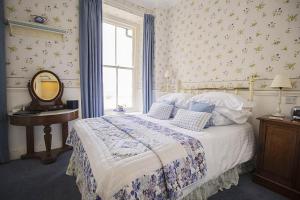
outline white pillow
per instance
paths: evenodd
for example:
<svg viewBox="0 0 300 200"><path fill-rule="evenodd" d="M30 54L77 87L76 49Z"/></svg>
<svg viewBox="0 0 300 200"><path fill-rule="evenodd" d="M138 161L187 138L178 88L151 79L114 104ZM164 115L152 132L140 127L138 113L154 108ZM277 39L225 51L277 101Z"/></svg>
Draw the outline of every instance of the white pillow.
<svg viewBox="0 0 300 200"><path fill-rule="evenodd" d="M169 102L167 103L172 104L179 108L182 108L187 109L189 105L189 101L192 96L191 94L185 93L171 93L164 95L158 98L157 101L158 102Z"/></svg>
<svg viewBox="0 0 300 200"><path fill-rule="evenodd" d="M218 114L219 113L237 124L242 124L247 122L249 117L253 114L252 113L246 110L242 110L238 111L237 110L233 110L223 107L216 107L215 110Z"/></svg>
<svg viewBox="0 0 300 200"><path fill-rule="evenodd" d="M206 124L209 120L212 115L211 113L201 112L190 111L190 110L179 109L177 112L177 113L171 123L176 126L187 129L195 131L200 131L204 128Z"/></svg>
<svg viewBox="0 0 300 200"><path fill-rule="evenodd" d="M222 126L231 125L235 123L229 119L221 114L215 111L213 111L212 114L212 126Z"/></svg>
<svg viewBox="0 0 300 200"><path fill-rule="evenodd" d="M248 103L247 102L244 98L241 97L231 93L219 92L208 92L206 93L200 94L191 98L192 101L198 102L202 102L206 103L213 104L216 106L226 107L227 108L233 110L242 110L243 106Z"/></svg>
<svg viewBox="0 0 300 200"><path fill-rule="evenodd" d="M147 115L154 118L164 120L169 119L172 112L174 106L169 104L163 103L153 103Z"/></svg>

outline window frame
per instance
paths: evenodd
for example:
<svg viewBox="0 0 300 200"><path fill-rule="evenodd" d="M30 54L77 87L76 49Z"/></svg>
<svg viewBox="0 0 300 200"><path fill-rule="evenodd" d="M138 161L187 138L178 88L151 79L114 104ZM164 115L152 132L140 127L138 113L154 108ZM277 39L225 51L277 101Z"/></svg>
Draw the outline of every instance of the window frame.
<svg viewBox="0 0 300 200"><path fill-rule="evenodd" d="M126 112L134 112L138 110L139 109L138 102L138 98L134 98L138 96L138 84L139 72L138 65L139 61L138 58L139 40L138 35L139 25L120 18L113 16L104 16L103 19L103 23L106 23L114 26L132 30L132 67L128 67L122 66L117 65L117 32L115 30L115 63L116 65L105 65L103 62L103 67L110 68L112 68L116 70L116 107L118 104L118 89L118 70L121 69L131 70L132 72L132 107L126 107ZM113 111L113 109L107 109L103 108L105 113L109 113Z"/></svg>

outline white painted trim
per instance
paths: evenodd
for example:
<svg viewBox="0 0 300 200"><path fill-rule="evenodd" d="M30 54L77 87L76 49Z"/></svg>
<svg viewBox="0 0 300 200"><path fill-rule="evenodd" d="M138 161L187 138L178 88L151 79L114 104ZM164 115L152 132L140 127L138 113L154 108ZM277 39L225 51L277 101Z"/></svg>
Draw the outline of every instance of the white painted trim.
<svg viewBox="0 0 300 200"><path fill-rule="evenodd" d="M124 4L115 0L104 0L104 4L117 8L142 17L145 15L143 14L149 13L149 14L153 13L153 11L142 6L135 4L138 8L135 9L135 8L129 6L129 4L134 4L130 2L129 2L126 4Z"/></svg>
<svg viewBox="0 0 300 200"><path fill-rule="evenodd" d="M255 91L254 94L254 96L278 96L279 92L280 91ZM282 96L300 96L300 91L282 91Z"/></svg>

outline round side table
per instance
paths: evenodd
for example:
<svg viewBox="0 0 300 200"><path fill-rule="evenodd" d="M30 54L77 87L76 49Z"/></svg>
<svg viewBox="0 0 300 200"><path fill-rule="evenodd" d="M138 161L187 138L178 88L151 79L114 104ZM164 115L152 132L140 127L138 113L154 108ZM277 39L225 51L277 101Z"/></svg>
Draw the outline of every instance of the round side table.
<svg viewBox="0 0 300 200"><path fill-rule="evenodd" d="M41 159L42 163L47 164L55 162L57 157L63 152L64 152L69 150L73 148L65 144L66 140L68 136L68 122L74 120L78 118L78 109L71 110L69 109L60 110L43 112L37 114L19 115L9 114L10 124L18 126L26 126L26 133L27 153L21 156L21 159ZM44 138L46 150L47 151L37 152L34 151L34 126L40 126L44 126L44 134L45 132ZM62 124L62 147L55 149L51 149L52 138L51 129L52 124Z"/></svg>

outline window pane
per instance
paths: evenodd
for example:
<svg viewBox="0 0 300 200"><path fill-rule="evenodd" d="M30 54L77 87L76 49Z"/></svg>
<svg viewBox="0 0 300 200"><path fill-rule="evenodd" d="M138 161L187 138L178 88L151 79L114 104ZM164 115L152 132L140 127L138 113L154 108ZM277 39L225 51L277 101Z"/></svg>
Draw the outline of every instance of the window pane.
<svg viewBox="0 0 300 200"><path fill-rule="evenodd" d="M103 70L103 74L104 100L104 109L112 109L116 108L116 69L112 68L104 67Z"/></svg>
<svg viewBox="0 0 300 200"><path fill-rule="evenodd" d="M103 61L104 65L115 65L115 26L111 25L112 24L103 23Z"/></svg>
<svg viewBox="0 0 300 200"><path fill-rule="evenodd" d="M129 108L133 106L132 103L133 88L132 87L132 70L128 69L119 69L118 72L118 104L126 107Z"/></svg>
<svg viewBox="0 0 300 200"><path fill-rule="evenodd" d="M127 67L133 67L133 62L132 64L133 58L133 41L131 36L127 34L127 29L119 27L117 27L117 65Z"/></svg>

